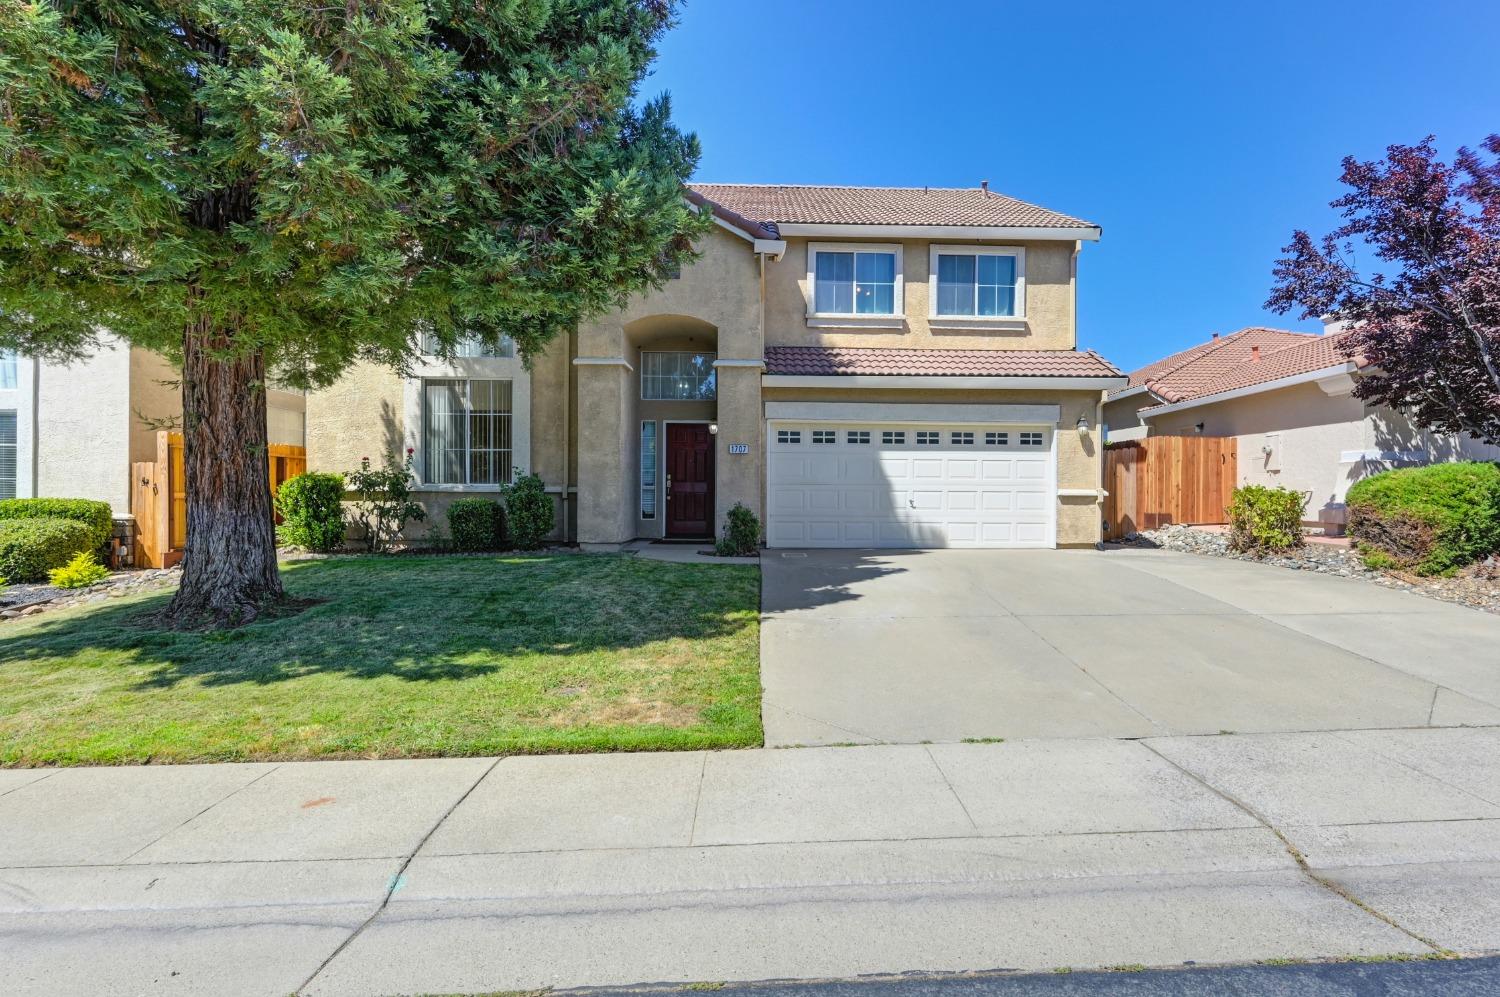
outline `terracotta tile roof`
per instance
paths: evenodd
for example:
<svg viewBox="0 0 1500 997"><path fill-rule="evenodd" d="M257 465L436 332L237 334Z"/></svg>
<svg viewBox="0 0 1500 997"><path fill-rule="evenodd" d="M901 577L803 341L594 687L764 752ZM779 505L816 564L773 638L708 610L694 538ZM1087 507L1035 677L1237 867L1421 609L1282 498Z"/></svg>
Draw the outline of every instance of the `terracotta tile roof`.
<svg viewBox="0 0 1500 997"><path fill-rule="evenodd" d="M1094 352L1057 351L910 349L858 347L778 346L766 348L766 373L776 375L826 375L1029 377L1123 377L1122 373Z"/></svg>
<svg viewBox="0 0 1500 997"><path fill-rule="evenodd" d="M870 187L693 183L689 190L741 216L772 224L849 224L890 226L923 225L1070 228L1094 228L1093 223L979 188Z"/></svg>
<svg viewBox="0 0 1500 997"><path fill-rule="evenodd" d="M1114 393L1143 386L1166 402L1182 401L1203 391L1206 386L1249 361L1257 348L1262 356L1324 336L1258 327L1249 327L1178 352L1130 373L1130 384Z"/></svg>
<svg viewBox="0 0 1500 997"><path fill-rule="evenodd" d="M1368 363L1362 356L1350 354L1346 346L1347 334L1304 336L1303 341L1269 352L1262 350L1259 359L1248 358L1202 385L1189 397L1176 400L1197 400L1298 375L1333 368L1352 361L1358 369Z"/></svg>
<svg viewBox="0 0 1500 997"><path fill-rule="evenodd" d="M780 235L774 223L749 218L723 205L709 199L689 186L685 193L687 200L700 207L707 207L716 216L735 227L750 233L753 238L773 240L779 239Z"/></svg>

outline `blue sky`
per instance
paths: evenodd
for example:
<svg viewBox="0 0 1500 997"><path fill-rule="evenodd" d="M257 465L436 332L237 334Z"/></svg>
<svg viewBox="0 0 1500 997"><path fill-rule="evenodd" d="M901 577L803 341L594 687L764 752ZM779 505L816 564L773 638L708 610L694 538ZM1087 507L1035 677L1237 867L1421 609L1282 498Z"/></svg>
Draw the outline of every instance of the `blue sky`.
<svg viewBox="0 0 1500 997"><path fill-rule="evenodd" d="M850 0L690 0L643 92L671 92L676 120L703 140L700 181L972 186L987 178L993 189L1102 224L1104 239L1085 248L1080 265L1080 347L1093 348L1128 369L1220 332L1258 324L1315 331L1319 324L1263 312L1273 260L1296 226L1321 234L1337 222L1326 203L1337 195L1341 156L1378 157L1386 145L1435 134L1445 155L1500 128L1500 3L1351 2L1151 4Z"/></svg>

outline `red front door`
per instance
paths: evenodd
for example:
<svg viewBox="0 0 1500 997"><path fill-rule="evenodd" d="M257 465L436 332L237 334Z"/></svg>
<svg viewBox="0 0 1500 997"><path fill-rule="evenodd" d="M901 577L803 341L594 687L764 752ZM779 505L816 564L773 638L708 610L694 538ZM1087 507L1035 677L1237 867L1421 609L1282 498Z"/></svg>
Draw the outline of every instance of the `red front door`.
<svg viewBox="0 0 1500 997"><path fill-rule="evenodd" d="M668 474L667 484L666 535L670 537L704 537L712 535L713 495L713 457L712 438L707 424L668 424L667 429L666 465Z"/></svg>

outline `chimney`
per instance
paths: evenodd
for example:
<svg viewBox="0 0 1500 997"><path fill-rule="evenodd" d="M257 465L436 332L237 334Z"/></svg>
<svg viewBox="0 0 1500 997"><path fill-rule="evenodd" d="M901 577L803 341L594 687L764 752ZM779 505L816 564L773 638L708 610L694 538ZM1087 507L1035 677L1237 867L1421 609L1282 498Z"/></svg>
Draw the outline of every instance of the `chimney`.
<svg viewBox="0 0 1500 997"><path fill-rule="evenodd" d="M1210 335L1212 340L1217 340L1220 336L1220 332L1214 332Z"/></svg>
<svg viewBox="0 0 1500 997"><path fill-rule="evenodd" d="M980 186L982 193L988 195L988 187L989 181L986 179L980 181Z"/></svg>
<svg viewBox="0 0 1500 997"><path fill-rule="evenodd" d="M1340 318L1335 314L1330 313L1320 316L1320 320L1324 327L1324 335L1335 335L1343 332L1351 327L1352 324Z"/></svg>
<svg viewBox="0 0 1500 997"><path fill-rule="evenodd" d="M1260 360L1260 349L1259 345L1252 345L1250 358L1251 362Z"/></svg>

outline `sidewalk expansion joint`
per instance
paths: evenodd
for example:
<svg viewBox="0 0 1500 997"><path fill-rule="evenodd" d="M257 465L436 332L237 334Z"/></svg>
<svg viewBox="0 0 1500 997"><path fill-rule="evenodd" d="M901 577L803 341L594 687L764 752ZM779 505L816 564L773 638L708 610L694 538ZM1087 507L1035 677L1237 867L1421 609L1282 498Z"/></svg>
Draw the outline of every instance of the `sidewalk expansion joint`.
<svg viewBox="0 0 1500 997"><path fill-rule="evenodd" d="M278 764L245 783L239 786L178 824L164 832L120 860L121 865L128 864L134 858L175 832L187 826L216 807L275 772L282 766Z"/></svg>

